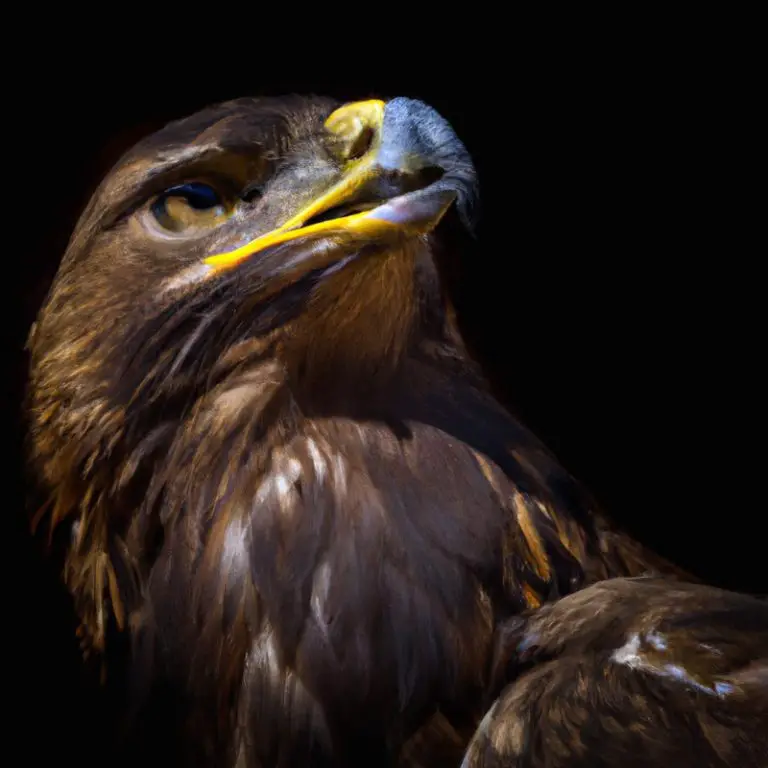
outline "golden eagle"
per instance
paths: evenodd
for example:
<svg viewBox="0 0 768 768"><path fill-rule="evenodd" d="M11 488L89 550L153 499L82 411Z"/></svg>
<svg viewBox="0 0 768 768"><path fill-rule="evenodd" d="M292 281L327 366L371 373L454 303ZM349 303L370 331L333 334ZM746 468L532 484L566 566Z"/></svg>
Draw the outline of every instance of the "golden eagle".
<svg viewBox="0 0 768 768"><path fill-rule="evenodd" d="M571 765L527 731L550 703L565 706L541 671L528 684L519 666L540 661L565 686L555 663L577 664L587 646L572 618L590 611L588 585L613 577L675 571L612 526L547 450L496 401L460 336L448 296L452 265L472 232L477 200L476 173L468 153L446 120L422 102L404 98L337 104L325 98L232 100L171 124L134 147L105 178L82 216L30 338L29 406L31 465L49 499L39 515L67 534L65 573L88 645L109 665L113 647L130 638L129 696L134 736L159 721L139 759L164 765L323 766L459 765L474 734L466 759L473 765ZM625 604L620 581L600 642L626 646L625 632L646 631L610 616ZM562 663L549 631L561 613L567 627ZM526 724L498 718L523 706ZM581 701L579 718L590 718L589 702ZM563 723L548 722L566 740Z"/></svg>

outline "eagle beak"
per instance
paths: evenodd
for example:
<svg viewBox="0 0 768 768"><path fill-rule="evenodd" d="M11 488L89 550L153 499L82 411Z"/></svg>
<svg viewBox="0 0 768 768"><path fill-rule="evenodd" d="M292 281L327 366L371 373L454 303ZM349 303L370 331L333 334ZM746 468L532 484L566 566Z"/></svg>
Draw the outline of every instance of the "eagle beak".
<svg viewBox="0 0 768 768"><path fill-rule="evenodd" d="M278 228L234 250L206 257L205 264L215 272L232 268L266 249L302 238L321 238L326 235L350 235L357 241L381 243L399 238L423 235L434 229L451 205L458 200L465 214L475 194L475 174L469 155L447 122L423 102L398 97L387 103L377 100L352 103L338 109L326 120L325 129L347 159L342 178ZM368 209L349 213L357 202Z"/></svg>

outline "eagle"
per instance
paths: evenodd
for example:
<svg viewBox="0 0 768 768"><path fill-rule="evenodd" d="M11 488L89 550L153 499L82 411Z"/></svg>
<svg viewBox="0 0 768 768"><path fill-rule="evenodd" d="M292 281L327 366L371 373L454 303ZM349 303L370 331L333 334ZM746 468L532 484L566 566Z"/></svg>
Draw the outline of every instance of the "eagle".
<svg viewBox="0 0 768 768"><path fill-rule="evenodd" d="M456 262L472 241L478 210L478 181L472 158L446 119L422 101L402 97L341 103L322 97L238 98L174 122L138 143L110 170L82 214L29 339L29 463L45 501L34 516L64 541L63 577L78 613L84 647L112 673L122 647L129 648L124 673L127 762L187 766L487 766L646 765L641 755L672 755L701 698L709 718L696 721L724 765L749 765L757 720L739 714L766 686L757 648L766 638L765 603L698 585L618 529L537 438L499 403L462 336L449 290ZM698 674L673 653L679 674L670 672L658 643L682 644ZM730 724L745 736L732 745L721 732ZM594 757L608 743L617 762ZM713 756L690 765L720 765Z"/></svg>

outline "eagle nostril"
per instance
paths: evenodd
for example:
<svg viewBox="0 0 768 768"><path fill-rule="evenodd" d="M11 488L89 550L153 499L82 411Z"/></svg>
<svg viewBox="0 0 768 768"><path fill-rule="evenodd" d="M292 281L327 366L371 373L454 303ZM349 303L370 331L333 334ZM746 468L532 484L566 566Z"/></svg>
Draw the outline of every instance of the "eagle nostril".
<svg viewBox="0 0 768 768"><path fill-rule="evenodd" d="M325 128L336 140L334 149L341 158L346 161L358 159L364 155L371 147L377 130L382 124L384 107L384 103L378 100L354 103L343 106L333 112L325 122Z"/></svg>
<svg viewBox="0 0 768 768"><path fill-rule="evenodd" d="M331 150L341 160L347 162L359 159L371 148L375 133L374 128L356 115L352 115L334 125L331 131L332 137Z"/></svg>
<svg viewBox="0 0 768 768"><path fill-rule="evenodd" d="M345 163L360 159L371 147L375 133L374 129L358 120L350 120L344 128L335 130L330 140L329 146L332 153L340 160Z"/></svg>
<svg viewBox="0 0 768 768"><path fill-rule="evenodd" d="M344 159L349 160L353 160L358 159L364 155L370 148L373 141L374 131L370 126L365 125L360 128L359 132L348 141L344 154Z"/></svg>

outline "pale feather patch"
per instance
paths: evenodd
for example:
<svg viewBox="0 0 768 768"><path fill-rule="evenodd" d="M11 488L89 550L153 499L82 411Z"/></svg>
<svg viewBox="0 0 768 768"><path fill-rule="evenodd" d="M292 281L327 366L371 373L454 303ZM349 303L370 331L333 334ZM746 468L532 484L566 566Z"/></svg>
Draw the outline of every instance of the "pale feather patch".
<svg viewBox="0 0 768 768"><path fill-rule="evenodd" d="M324 562L316 569L313 581L312 594L310 602L313 616L317 624L324 636L328 637L328 618L325 613L325 607L330 588L331 572L330 565L326 562Z"/></svg>
<svg viewBox="0 0 768 768"><path fill-rule="evenodd" d="M247 546L247 529L240 520L234 520L228 524L225 534L223 546L223 555L228 569L234 567L248 570L249 556Z"/></svg>
<svg viewBox="0 0 768 768"><path fill-rule="evenodd" d="M624 645L614 651L611 658L614 662L628 666L632 668L637 668L642 666L643 662L639 654L640 644L639 634L635 633L629 637Z"/></svg>
<svg viewBox="0 0 768 768"><path fill-rule="evenodd" d="M252 664L266 671L270 683L275 686L281 685L283 677L277 649L274 637L271 631L264 631L255 642L249 655L248 666Z"/></svg>
<svg viewBox="0 0 768 768"><path fill-rule="evenodd" d="M296 486L301 476L303 467L300 461L294 457L287 457L279 456L274 463L274 470L266 476L257 491L255 500L257 504L263 504L272 498L276 499L282 511L287 512L291 509L291 503L296 490Z"/></svg>
<svg viewBox="0 0 768 768"><path fill-rule="evenodd" d="M706 685L697 680L681 664L669 663L656 663L648 659L641 649L641 639L638 633L633 633L628 638L624 645L615 650L611 656L611 660L628 667L671 680L677 681L686 686L713 696L723 697L733 692L735 687L726 682L715 682L712 686ZM649 633L645 638L653 648L660 651L667 649L666 640L660 635L656 633Z"/></svg>
<svg viewBox="0 0 768 768"><path fill-rule="evenodd" d="M170 292L185 288L192 284L197 283L207 278L212 273L212 267L206 264L199 264L186 269L165 281L161 289L161 295Z"/></svg>
<svg viewBox="0 0 768 768"><path fill-rule="evenodd" d="M318 482L322 483L325 479L327 475L327 462L319 449L316 442L313 438L310 437L306 439L307 451L312 462L313 468Z"/></svg>
<svg viewBox="0 0 768 768"><path fill-rule="evenodd" d="M348 474L347 465L341 454L335 453L332 459L332 475L340 498L347 494L347 476Z"/></svg>

